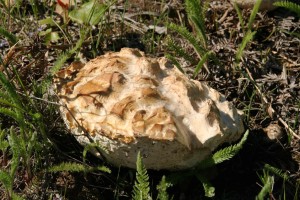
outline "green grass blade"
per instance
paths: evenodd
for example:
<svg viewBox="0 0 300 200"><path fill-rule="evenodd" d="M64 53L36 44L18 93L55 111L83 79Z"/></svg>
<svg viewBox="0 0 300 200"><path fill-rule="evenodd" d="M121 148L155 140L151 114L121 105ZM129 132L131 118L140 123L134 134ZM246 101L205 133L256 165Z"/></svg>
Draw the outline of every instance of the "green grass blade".
<svg viewBox="0 0 300 200"><path fill-rule="evenodd" d="M167 48L172 51L174 51L174 52L177 57L181 57L190 62L190 63L194 63L195 61L193 57L185 51L182 47L178 45L170 38L168 38L167 43Z"/></svg>
<svg viewBox="0 0 300 200"><path fill-rule="evenodd" d="M293 36L295 36L300 39L300 32L291 32L284 30L280 30L283 32L289 34Z"/></svg>
<svg viewBox="0 0 300 200"><path fill-rule="evenodd" d="M274 181L274 177L272 176L268 176L265 182L263 187L259 193L256 198L256 200L265 200L265 197L270 194L270 193L273 189Z"/></svg>
<svg viewBox="0 0 300 200"><path fill-rule="evenodd" d="M204 64L210 57L213 53L214 52L210 51L206 53L205 53L201 59L198 63L194 71L193 75L194 79L198 74L202 68L202 67Z"/></svg>
<svg viewBox="0 0 300 200"><path fill-rule="evenodd" d="M248 24L247 28L248 26L248 30L251 30L252 28L253 23L255 19L256 15L259 10L262 0L257 0L254 6L250 16L249 19Z"/></svg>
<svg viewBox="0 0 300 200"><path fill-rule="evenodd" d="M295 191L293 200L299 200L299 191L300 185L300 181L297 181L295 188L296 188L296 191Z"/></svg>
<svg viewBox="0 0 300 200"><path fill-rule="evenodd" d="M247 45L253 38L256 33L256 31L252 32L253 31L247 31L247 32L240 45L239 46L239 47L236 54L236 62L238 63L241 59L243 55L244 50Z"/></svg>
<svg viewBox="0 0 300 200"><path fill-rule="evenodd" d="M242 13L240 9L235 2L234 5L233 5L237 13L239 21L243 30L245 29L245 21L243 19Z"/></svg>
<svg viewBox="0 0 300 200"><path fill-rule="evenodd" d="M169 23L171 24L168 24L168 28L169 28L174 31L178 33L190 43L188 44L191 44L199 56L199 57L204 54L206 53L206 52L205 48L200 45L198 40L184 27L179 26L173 23Z"/></svg>

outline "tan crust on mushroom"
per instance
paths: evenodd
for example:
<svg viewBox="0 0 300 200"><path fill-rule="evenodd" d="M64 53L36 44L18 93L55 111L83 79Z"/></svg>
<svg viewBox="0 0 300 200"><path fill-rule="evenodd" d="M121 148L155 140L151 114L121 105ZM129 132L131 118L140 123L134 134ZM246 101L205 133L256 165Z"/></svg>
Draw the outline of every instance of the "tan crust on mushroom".
<svg viewBox="0 0 300 200"><path fill-rule="evenodd" d="M120 52L108 53L92 60L83 66L79 64L73 65L59 72L55 81L61 103L66 106L61 108L61 113L67 125L82 144L87 144L92 140L100 143L108 149L108 153L103 152L106 158L114 164L130 167L135 167L135 158L137 151L144 152L144 163L148 168L159 169L182 169L191 167L203 159L222 143L235 141L240 137L244 130L240 112L236 109L219 93L205 84L197 81L190 80L175 67L165 58L149 58L137 49L123 48Z"/></svg>

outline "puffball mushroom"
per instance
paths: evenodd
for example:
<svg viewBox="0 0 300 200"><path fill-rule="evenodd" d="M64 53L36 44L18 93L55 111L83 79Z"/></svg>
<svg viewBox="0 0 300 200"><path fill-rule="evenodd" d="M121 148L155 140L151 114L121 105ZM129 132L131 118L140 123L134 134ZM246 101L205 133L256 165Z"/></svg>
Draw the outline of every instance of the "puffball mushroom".
<svg viewBox="0 0 300 200"><path fill-rule="evenodd" d="M189 79L183 74L170 62L165 58L154 58L146 57L144 53L136 49L124 48L119 52L111 52L92 60L85 64L75 62L69 67L57 73L55 81L58 95L62 104L60 110L63 118L68 127L79 142L84 146L93 143L99 144L100 153L93 149L94 155L101 156L114 165L135 168L137 154L140 150L146 169L164 169L177 170L190 168L209 156L221 144L236 141L243 134L244 129L240 112L218 92L201 82Z"/></svg>

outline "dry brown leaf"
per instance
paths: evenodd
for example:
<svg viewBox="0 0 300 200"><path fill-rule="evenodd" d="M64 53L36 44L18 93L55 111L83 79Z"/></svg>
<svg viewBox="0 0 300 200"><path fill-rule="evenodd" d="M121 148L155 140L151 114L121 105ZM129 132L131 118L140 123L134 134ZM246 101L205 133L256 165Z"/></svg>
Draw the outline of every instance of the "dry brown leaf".
<svg viewBox="0 0 300 200"><path fill-rule="evenodd" d="M75 0L57 0L56 3L56 7L55 12L63 17L64 21L65 22L66 22L68 14L68 10L70 7L71 6L76 4Z"/></svg>

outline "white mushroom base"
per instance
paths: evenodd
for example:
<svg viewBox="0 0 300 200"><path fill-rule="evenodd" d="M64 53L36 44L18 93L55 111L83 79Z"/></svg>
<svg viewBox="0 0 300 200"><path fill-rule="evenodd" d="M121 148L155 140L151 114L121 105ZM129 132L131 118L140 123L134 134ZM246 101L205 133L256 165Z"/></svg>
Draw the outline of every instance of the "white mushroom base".
<svg viewBox="0 0 300 200"><path fill-rule="evenodd" d="M200 152L199 149L192 151L188 149L183 145L177 141L155 141L146 137L138 139L132 143L128 144L116 140L112 140L104 136L98 135L92 139L93 141L99 144L99 148L91 148L91 152L98 157L103 158L108 162L115 166L125 166L131 168L136 168L136 161L138 152L140 152L143 159L143 163L147 169L162 170L160 169L177 170L186 169L196 165L198 163L206 158L211 154L211 150L208 148L202 148ZM83 135L81 136L76 136L77 140L84 146L90 144L88 137Z"/></svg>

